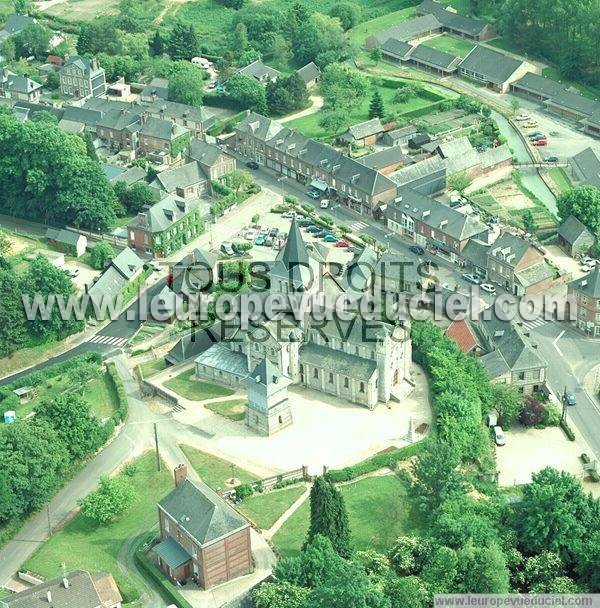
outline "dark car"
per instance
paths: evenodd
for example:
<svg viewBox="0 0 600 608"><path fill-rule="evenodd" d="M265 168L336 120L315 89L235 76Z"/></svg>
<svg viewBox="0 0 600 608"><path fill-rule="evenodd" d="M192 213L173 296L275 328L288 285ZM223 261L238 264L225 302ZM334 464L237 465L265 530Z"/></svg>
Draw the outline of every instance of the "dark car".
<svg viewBox="0 0 600 608"><path fill-rule="evenodd" d="M543 159L545 163L546 162L553 163L558 162L558 157L556 156L548 156Z"/></svg>
<svg viewBox="0 0 600 608"><path fill-rule="evenodd" d="M563 396L563 401L564 401L566 405L572 406L576 405L576 399L574 395L569 391L565 391L564 395Z"/></svg>
<svg viewBox="0 0 600 608"><path fill-rule="evenodd" d="M317 233L321 231L321 228L315 225L311 225L306 228L306 232L309 233L313 234Z"/></svg>
<svg viewBox="0 0 600 608"><path fill-rule="evenodd" d="M472 274L468 273L464 273L462 276L464 280L472 284L479 285L481 281L476 277Z"/></svg>
<svg viewBox="0 0 600 608"><path fill-rule="evenodd" d="M257 162L253 161L248 161L245 166L252 170L256 170L259 169L259 165Z"/></svg>
<svg viewBox="0 0 600 608"><path fill-rule="evenodd" d="M309 226L313 225L313 221L307 219L303 219L298 221L298 226L302 228L305 228Z"/></svg>
<svg viewBox="0 0 600 608"><path fill-rule="evenodd" d="M409 250L417 255L422 255L426 252L425 251L422 247L415 245L409 247Z"/></svg>
<svg viewBox="0 0 600 608"><path fill-rule="evenodd" d="M274 227L274 228L271 229L269 233L269 236L273 238L277 236L279 232L279 229Z"/></svg>
<svg viewBox="0 0 600 608"><path fill-rule="evenodd" d="M319 230L318 232L314 233L314 236L317 238L321 238L327 235L328 234L330 234L330 232L326 230Z"/></svg>

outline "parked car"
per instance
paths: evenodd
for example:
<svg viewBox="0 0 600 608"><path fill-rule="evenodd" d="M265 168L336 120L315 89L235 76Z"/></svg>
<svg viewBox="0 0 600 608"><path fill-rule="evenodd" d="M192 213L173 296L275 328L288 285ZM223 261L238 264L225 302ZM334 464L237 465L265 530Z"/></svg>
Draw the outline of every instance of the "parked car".
<svg viewBox="0 0 600 608"><path fill-rule="evenodd" d="M80 272L79 268L73 268L75 269L68 268L63 270L69 277L74 278L78 276ZM150 265L152 268L152 263Z"/></svg>
<svg viewBox="0 0 600 608"><path fill-rule="evenodd" d="M315 190L311 190L307 191L307 196L313 199L317 199L320 198L321 194Z"/></svg>
<svg viewBox="0 0 600 608"><path fill-rule="evenodd" d="M260 235L259 233L255 240L255 245L260 246L264 246L266 238L264 234L261 233Z"/></svg>
<svg viewBox="0 0 600 608"><path fill-rule="evenodd" d="M324 241L328 243L333 243L337 242L337 238L334 234L328 233L323 238Z"/></svg>
<svg viewBox="0 0 600 608"><path fill-rule="evenodd" d="M533 141L533 146L540 147L547 146L548 144L547 140L545 139L540 139Z"/></svg>
<svg viewBox="0 0 600 608"><path fill-rule="evenodd" d="M501 426L495 426L493 429L494 435L494 439L497 446L505 446L506 441L505 440L505 436L503 430Z"/></svg>
<svg viewBox="0 0 600 608"><path fill-rule="evenodd" d="M320 203L320 207L323 209L327 209L329 206L329 200L327 199L322 199Z"/></svg>
<svg viewBox="0 0 600 608"><path fill-rule="evenodd" d="M496 293L496 289L493 285L488 283L480 284L480 288L484 291L488 293L492 294Z"/></svg>
<svg viewBox="0 0 600 608"><path fill-rule="evenodd" d="M573 406L576 405L576 399L572 392L565 390L564 394L563 395L563 400L565 404L569 406Z"/></svg>
<svg viewBox="0 0 600 608"><path fill-rule="evenodd" d="M281 217L285 219L292 219L296 217L296 212L292 211L287 211L283 213L282 213Z"/></svg>
<svg viewBox="0 0 600 608"><path fill-rule="evenodd" d="M409 247L409 250L413 253L417 255L423 255L425 252L424 248L421 247L416 245L413 245Z"/></svg>
<svg viewBox="0 0 600 608"><path fill-rule="evenodd" d="M595 264L586 264L582 265L582 271L586 272L590 272L594 270L595 268Z"/></svg>
<svg viewBox="0 0 600 608"><path fill-rule="evenodd" d="M298 226L302 228L305 228L309 226L313 225L313 223L311 220L307 219L302 219L298 221Z"/></svg>
<svg viewBox="0 0 600 608"><path fill-rule="evenodd" d="M160 264L156 261L151 261L149 264L150 268L154 271L160 271ZM78 275L78 270L77 273Z"/></svg>
<svg viewBox="0 0 600 608"><path fill-rule="evenodd" d="M466 281L473 284L478 285L480 284L480 280L474 275L469 273L465 273L461 275Z"/></svg>
<svg viewBox="0 0 600 608"><path fill-rule="evenodd" d="M523 121L530 120L531 116L529 114L525 113L520 113L516 115L515 119L518 121Z"/></svg>
<svg viewBox="0 0 600 608"><path fill-rule="evenodd" d="M253 229L250 229L245 233L244 238L249 241L254 241L257 235L257 231Z"/></svg>
<svg viewBox="0 0 600 608"><path fill-rule="evenodd" d="M525 128L534 128L538 126L538 123L534 121L531 121L526 123L522 126Z"/></svg>
<svg viewBox="0 0 600 608"><path fill-rule="evenodd" d="M313 236L316 238L321 238L330 233L329 232L328 230L321 229L317 232L313 233Z"/></svg>
<svg viewBox="0 0 600 608"><path fill-rule="evenodd" d="M231 256L235 255L235 252L232 246L232 242L223 242L220 247L220 250L224 253L229 256Z"/></svg>
<svg viewBox="0 0 600 608"><path fill-rule="evenodd" d="M271 228L267 226L260 228L260 234L266 235L270 233Z"/></svg>
<svg viewBox="0 0 600 608"><path fill-rule="evenodd" d="M321 231L321 228L313 224L313 225L307 227L306 230L307 233L313 234L317 233Z"/></svg>
<svg viewBox="0 0 600 608"><path fill-rule="evenodd" d="M530 141L534 141L544 139L546 139L546 135L540 133L529 137Z"/></svg>
<svg viewBox="0 0 600 608"><path fill-rule="evenodd" d="M267 235L264 241L264 245L267 247L272 247L273 245L273 238Z"/></svg>
<svg viewBox="0 0 600 608"><path fill-rule="evenodd" d="M468 199L465 197L461 195L451 195L450 198L450 206L452 207L457 206L468 203Z"/></svg>
<svg viewBox="0 0 600 608"><path fill-rule="evenodd" d="M257 162L253 161L248 161L245 166L252 170L256 170L259 169L259 165Z"/></svg>
<svg viewBox="0 0 600 608"><path fill-rule="evenodd" d="M276 237L279 232L279 229L275 227L274 227L270 230L269 235L271 238Z"/></svg>
<svg viewBox="0 0 600 608"><path fill-rule="evenodd" d="M551 155L552 156L548 156L543 159L545 163L546 162L553 163L558 162L558 160L559 160L557 156Z"/></svg>
<svg viewBox="0 0 600 608"><path fill-rule="evenodd" d="M530 137L541 136L544 135L539 131L534 131L527 134L527 137L532 138Z"/></svg>
<svg viewBox="0 0 600 608"><path fill-rule="evenodd" d="M337 247L350 247L350 243L346 240L345 239L341 239L337 241L335 245Z"/></svg>

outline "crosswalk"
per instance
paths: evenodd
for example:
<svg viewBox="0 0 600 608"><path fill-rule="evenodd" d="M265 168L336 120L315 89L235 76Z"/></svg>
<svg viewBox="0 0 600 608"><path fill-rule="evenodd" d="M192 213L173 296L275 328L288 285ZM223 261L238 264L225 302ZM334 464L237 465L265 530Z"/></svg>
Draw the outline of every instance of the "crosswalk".
<svg viewBox="0 0 600 608"><path fill-rule="evenodd" d="M523 321L523 328L527 331L531 331L536 328L540 327L546 324L548 322L547 321L541 318L540 318L530 321Z"/></svg>
<svg viewBox="0 0 600 608"><path fill-rule="evenodd" d="M362 230L368 226L369 225L365 222L361 221L357 221L353 223L349 225L349 226L353 232L358 232Z"/></svg>
<svg viewBox="0 0 600 608"><path fill-rule="evenodd" d="M100 335L96 335L89 340L90 343L105 345L110 346L122 346L126 344L128 340L125 338L112 336Z"/></svg>

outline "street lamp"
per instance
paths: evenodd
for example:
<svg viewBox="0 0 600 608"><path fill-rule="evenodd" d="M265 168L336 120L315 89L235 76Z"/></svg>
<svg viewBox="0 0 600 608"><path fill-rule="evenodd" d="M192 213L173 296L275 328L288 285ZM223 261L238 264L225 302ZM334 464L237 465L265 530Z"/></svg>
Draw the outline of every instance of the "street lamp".
<svg viewBox="0 0 600 608"><path fill-rule="evenodd" d="M282 176L277 179L277 181L280 183L281 189L282 202L285 202L284 185L283 181L284 182L288 177L289 176Z"/></svg>

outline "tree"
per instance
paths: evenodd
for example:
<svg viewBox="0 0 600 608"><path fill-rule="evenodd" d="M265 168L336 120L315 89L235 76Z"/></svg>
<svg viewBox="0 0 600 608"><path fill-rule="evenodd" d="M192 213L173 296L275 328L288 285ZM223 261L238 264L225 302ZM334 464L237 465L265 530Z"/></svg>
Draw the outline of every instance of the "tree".
<svg viewBox="0 0 600 608"><path fill-rule="evenodd" d="M101 270L105 267L106 263L116 255L114 250L110 244L105 241L101 241L93 246L90 251L90 264L94 269Z"/></svg>
<svg viewBox="0 0 600 608"><path fill-rule="evenodd" d="M286 581L272 583L264 583L257 588L251 593L255 608L300 608L308 595L309 591L308 589L292 584Z"/></svg>
<svg viewBox="0 0 600 608"><path fill-rule="evenodd" d="M416 576L399 577L389 576L385 583L384 590L385 596L391 601L391 608L424 608L427 606L428 592L425 584Z"/></svg>
<svg viewBox="0 0 600 608"><path fill-rule="evenodd" d="M398 88L395 93L393 98L395 103L405 103L411 98L416 96L417 90L414 85L407 84Z"/></svg>
<svg viewBox="0 0 600 608"><path fill-rule="evenodd" d="M600 592L600 570L597 565L600 563L600 531L596 530L587 537L577 548L576 571L578 576L578 580L591 592L597 593Z"/></svg>
<svg viewBox="0 0 600 608"><path fill-rule="evenodd" d="M361 15L360 7L356 4L345 2L339 2L331 7L329 11L329 16L339 19L344 32L352 28L360 21Z"/></svg>
<svg viewBox="0 0 600 608"><path fill-rule="evenodd" d="M166 43L159 30L157 29L149 43L149 48L150 54L154 57L162 57L166 50Z"/></svg>
<svg viewBox="0 0 600 608"><path fill-rule="evenodd" d="M257 81L251 77L237 73L228 79L226 86L227 93L239 103L242 108L249 109L261 114L266 114L268 111L266 99L265 88Z"/></svg>
<svg viewBox="0 0 600 608"><path fill-rule="evenodd" d="M382 53L380 47L376 46L374 46L369 53L369 56L372 61L377 65L382 58Z"/></svg>
<svg viewBox="0 0 600 608"><path fill-rule="evenodd" d="M3 357L19 349L25 344L27 337L26 319L21 299L21 292L18 280L12 269L0 268L0 356ZM4 236L0 235L0 259L8 250L2 246L4 242Z"/></svg>
<svg viewBox="0 0 600 608"><path fill-rule="evenodd" d="M337 63L334 63L327 66L322 73L320 84L326 110L343 112L358 107L363 103L364 99L367 94L370 84L368 80L364 74L345 65Z"/></svg>
<svg viewBox="0 0 600 608"><path fill-rule="evenodd" d="M501 594L508 593L510 589L508 571L505 558L500 548L496 544L488 547L478 547L468 546L458 552L460 568L460 581L458 586L461 593L484 593Z"/></svg>
<svg viewBox="0 0 600 608"><path fill-rule="evenodd" d="M299 66L313 61L321 67L333 62L343 60L348 57L348 44L339 20L320 13L315 12L304 22L300 24L292 43L294 59Z"/></svg>
<svg viewBox="0 0 600 608"><path fill-rule="evenodd" d="M339 111L333 110L325 110L322 114L319 120L319 126L329 133L333 135L339 134L341 132L349 125L350 120L347 113L340 110Z"/></svg>
<svg viewBox="0 0 600 608"><path fill-rule="evenodd" d="M193 25L184 23L183 21L176 21L171 31L167 45L167 52L173 60L189 60L198 55L200 47L198 35Z"/></svg>
<svg viewBox="0 0 600 608"><path fill-rule="evenodd" d="M26 58L32 55L38 58L43 57L47 52L52 34L49 28L39 23L30 23L15 36L15 47L17 57L22 57Z"/></svg>
<svg viewBox="0 0 600 608"><path fill-rule="evenodd" d="M431 551L431 547L429 543L422 538L414 536L400 536L394 543L389 552L390 565L399 576L405 576L419 574L423 566Z"/></svg>
<svg viewBox="0 0 600 608"><path fill-rule="evenodd" d="M522 218L523 227L526 233L535 234L537 229L537 225L532 212L529 208L523 212Z"/></svg>
<svg viewBox="0 0 600 608"><path fill-rule="evenodd" d="M129 482L123 476L118 476L111 478L106 476L102 476L99 483L99 487L85 498L79 501L81 512L87 517L94 520L98 523L104 525L111 523L126 511L131 505L135 497L135 493Z"/></svg>
<svg viewBox="0 0 600 608"><path fill-rule="evenodd" d="M94 144L91 134L86 131L79 136L84 140L86 151L87 156L92 160L99 163L99 160Z"/></svg>
<svg viewBox="0 0 600 608"><path fill-rule="evenodd" d="M527 558L524 565L524 581L528 588L540 585L547 586L554 578L564 575L564 565L559 555L552 552L545 551L537 555Z"/></svg>
<svg viewBox="0 0 600 608"><path fill-rule="evenodd" d="M247 49L249 44L248 39L248 34L246 26L242 21L235 26L233 34L230 45L233 52L239 55Z"/></svg>
<svg viewBox="0 0 600 608"><path fill-rule="evenodd" d="M372 97L369 108L369 118L383 118L385 111L382 97L378 90L376 89Z"/></svg>
<svg viewBox="0 0 600 608"><path fill-rule="evenodd" d="M73 393L57 395L52 401L45 401L36 406L36 417L45 422L55 430L59 438L67 448L73 460L80 460L97 449L102 443L101 425L91 411L89 403L80 396Z"/></svg>
<svg viewBox="0 0 600 608"><path fill-rule="evenodd" d="M450 189L456 191L461 195L463 195L467 188L472 184L473 180L466 172L467 171L463 171L452 175L448 178L448 185Z"/></svg>
<svg viewBox="0 0 600 608"><path fill-rule="evenodd" d="M172 75L169 79L169 99L181 103L192 106L201 106L203 99L203 85L197 69L190 65L190 68L185 70L179 70Z"/></svg>
<svg viewBox="0 0 600 608"><path fill-rule="evenodd" d="M268 83L266 89L266 98L270 114L283 115L306 106L309 98L308 91L304 82L298 74L295 72L287 77L281 76L276 81Z"/></svg>
<svg viewBox="0 0 600 608"><path fill-rule="evenodd" d="M514 385L502 384L492 384L491 388L492 392L492 401L499 418L498 422L506 431L519 418L523 405L523 396Z"/></svg>
<svg viewBox="0 0 600 608"><path fill-rule="evenodd" d="M54 91L58 90L60 87L60 79L59 75L57 71L52 70L48 74L44 86L46 88L49 90Z"/></svg>
<svg viewBox="0 0 600 608"><path fill-rule="evenodd" d="M226 184L231 188L237 193L242 189L247 189L254 181L250 173L246 171L242 170L235 170L225 175Z"/></svg>
<svg viewBox="0 0 600 608"><path fill-rule="evenodd" d="M592 186L581 186L575 188L560 196L557 201L558 213L563 220L567 219L570 215L574 215L598 237L600 237L600 190Z"/></svg>
<svg viewBox="0 0 600 608"><path fill-rule="evenodd" d="M89 362L83 362L68 370L67 375L70 386L78 388L83 395L86 384L91 380L99 378L101 374L101 370L97 364Z"/></svg>
<svg viewBox="0 0 600 608"><path fill-rule="evenodd" d="M448 547L442 546L431 552L422 570L421 576L423 581L427 584L432 593L451 593L455 587L456 581L458 574L458 558L455 550Z"/></svg>
<svg viewBox="0 0 600 608"><path fill-rule="evenodd" d="M514 98L512 98L510 102L511 107L513 111L513 113L515 113L519 110L520 106L520 103L518 99Z"/></svg>
<svg viewBox="0 0 600 608"><path fill-rule="evenodd" d="M546 412L546 409L540 401L531 396L527 396L524 401L523 407L520 416L520 420L523 425L530 427L540 425L544 420Z"/></svg>
<svg viewBox="0 0 600 608"><path fill-rule="evenodd" d="M15 13L23 15L27 15L30 9L30 4L29 0L13 0L13 5Z"/></svg>

